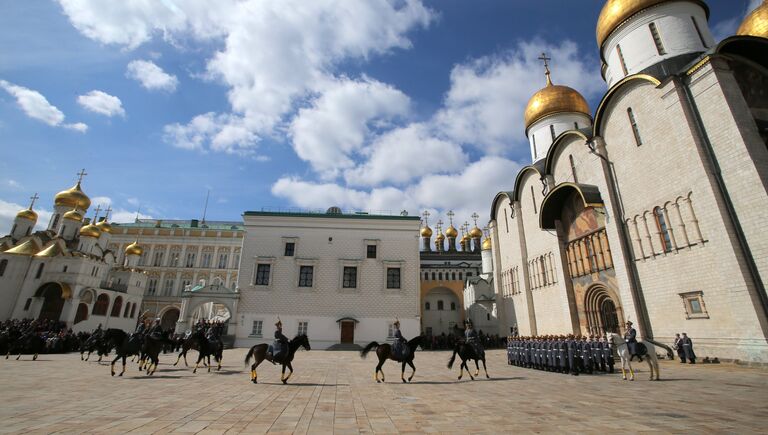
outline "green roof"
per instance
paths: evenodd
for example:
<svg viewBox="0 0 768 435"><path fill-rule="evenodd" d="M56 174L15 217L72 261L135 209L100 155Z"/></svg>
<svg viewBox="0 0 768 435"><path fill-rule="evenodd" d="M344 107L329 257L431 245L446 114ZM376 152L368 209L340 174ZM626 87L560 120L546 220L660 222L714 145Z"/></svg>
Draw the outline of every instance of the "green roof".
<svg viewBox="0 0 768 435"><path fill-rule="evenodd" d="M369 214L364 212L360 212L343 214L320 212L281 212L259 211L246 211L243 216L249 216L298 217L321 218L354 219L398 220L415 221L420 221L420 216L385 215Z"/></svg>
<svg viewBox="0 0 768 435"><path fill-rule="evenodd" d="M140 219L136 221L128 223L111 223L116 227L139 228L164 228L171 229L175 228L188 229L213 230L244 231L244 227L242 221L207 221L203 222L196 220L170 220L156 219Z"/></svg>

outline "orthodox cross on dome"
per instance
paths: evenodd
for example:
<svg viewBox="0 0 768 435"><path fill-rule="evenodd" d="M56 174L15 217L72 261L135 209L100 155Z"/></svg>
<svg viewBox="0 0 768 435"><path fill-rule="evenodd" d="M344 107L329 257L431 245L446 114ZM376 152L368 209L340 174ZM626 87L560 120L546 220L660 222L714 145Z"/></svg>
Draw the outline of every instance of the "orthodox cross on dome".
<svg viewBox="0 0 768 435"><path fill-rule="evenodd" d="M541 56L537 58L542 61L543 61L545 70L545 74L547 82L547 86L552 84L550 76L549 63L548 63L551 59L551 58L547 56L545 52L542 52Z"/></svg>
<svg viewBox="0 0 768 435"><path fill-rule="evenodd" d="M104 218L105 222L109 217L109 216L112 211L111 206L107 206L109 207L105 210L105 214Z"/></svg>
<svg viewBox="0 0 768 435"><path fill-rule="evenodd" d="M424 218L424 222L425 226L428 226L428 219L431 214L430 214L428 210L425 210L422 214L422 215Z"/></svg>
<svg viewBox="0 0 768 435"><path fill-rule="evenodd" d="M440 230L441 232L441 228L443 224L443 222L441 219L436 222L436 226L439 232Z"/></svg>
<svg viewBox="0 0 768 435"><path fill-rule="evenodd" d="M474 222L474 225L477 226L477 219L480 217L475 211L471 216Z"/></svg>
<svg viewBox="0 0 768 435"><path fill-rule="evenodd" d="M102 210L100 204L95 208L95 211L94 222L97 222L99 213Z"/></svg>
<svg viewBox="0 0 768 435"><path fill-rule="evenodd" d="M78 183L79 185L84 177L84 176L88 175L85 171L84 167L77 175L78 175Z"/></svg>
<svg viewBox="0 0 768 435"><path fill-rule="evenodd" d="M29 210L32 210L35 203L38 198L39 200L39 197L37 193L35 193L31 198L30 196L31 202L29 208Z"/></svg>
<svg viewBox="0 0 768 435"><path fill-rule="evenodd" d="M449 210L446 214L449 218L450 225L452 225L452 219L455 214L452 210Z"/></svg>

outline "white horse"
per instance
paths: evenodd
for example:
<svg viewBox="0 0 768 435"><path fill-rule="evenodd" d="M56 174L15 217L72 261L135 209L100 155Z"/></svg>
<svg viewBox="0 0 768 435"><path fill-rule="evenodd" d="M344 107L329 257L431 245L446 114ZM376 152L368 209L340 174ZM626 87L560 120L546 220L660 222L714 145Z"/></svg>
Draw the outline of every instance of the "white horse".
<svg viewBox="0 0 768 435"><path fill-rule="evenodd" d="M627 376L626 372L628 369L630 376L630 381L634 381L634 376L635 374L630 362L630 354L628 345L621 336L615 333L609 333L606 333L607 341L612 344L617 350L621 359L622 366L621 370L622 372L623 380L627 380ZM648 364L650 371L650 380L654 380L654 371L656 375L655 380L659 380L659 366L655 346L647 340L641 340L637 342L644 344L647 350L647 354L643 356Z"/></svg>

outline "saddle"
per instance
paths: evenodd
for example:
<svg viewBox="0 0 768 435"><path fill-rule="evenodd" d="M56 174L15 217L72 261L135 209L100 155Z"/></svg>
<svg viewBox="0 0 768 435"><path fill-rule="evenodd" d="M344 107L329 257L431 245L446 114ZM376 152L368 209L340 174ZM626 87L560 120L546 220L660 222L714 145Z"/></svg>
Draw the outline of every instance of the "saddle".
<svg viewBox="0 0 768 435"><path fill-rule="evenodd" d="M642 343L639 342L635 344L636 346L636 352L630 356L630 362L636 355L641 363L643 361L642 357L647 355L647 347Z"/></svg>

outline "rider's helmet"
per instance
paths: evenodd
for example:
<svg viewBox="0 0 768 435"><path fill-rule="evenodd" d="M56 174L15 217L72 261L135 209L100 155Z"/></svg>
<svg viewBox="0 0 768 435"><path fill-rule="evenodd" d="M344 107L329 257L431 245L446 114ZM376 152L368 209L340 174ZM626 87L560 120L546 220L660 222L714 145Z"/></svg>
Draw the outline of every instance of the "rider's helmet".
<svg viewBox="0 0 768 435"><path fill-rule="evenodd" d="M278 320L275 324L276 327L278 328L282 328L282 324L281 320L278 319Z"/></svg>
<svg viewBox="0 0 768 435"><path fill-rule="evenodd" d="M628 320L627 322L626 320L626 325L627 327L631 327L633 324L633 322Z"/></svg>
<svg viewBox="0 0 768 435"><path fill-rule="evenodd" d="M400 325L399 319L396 319L393 324L397 329L398 327L399 329Z"/></svg>

